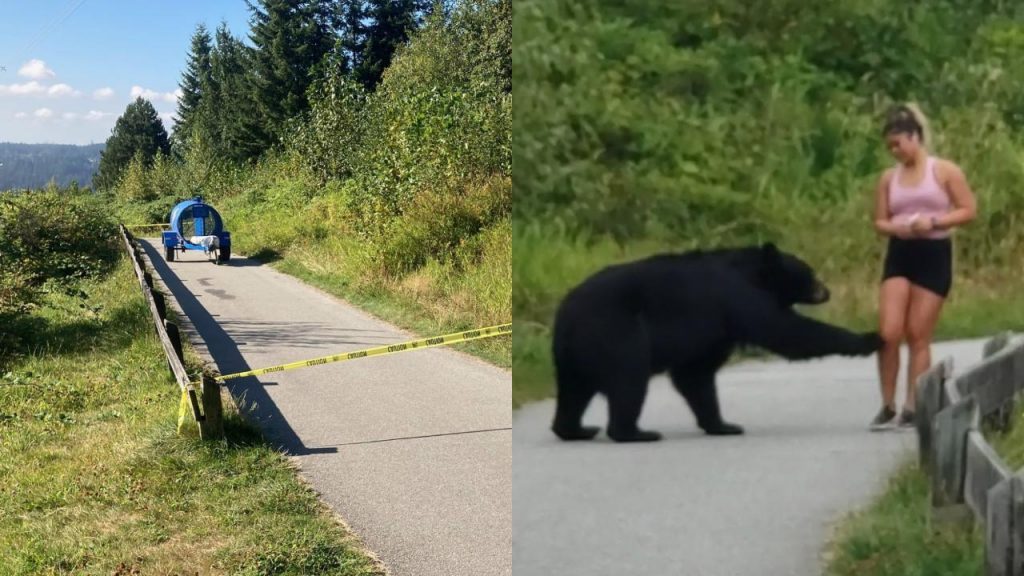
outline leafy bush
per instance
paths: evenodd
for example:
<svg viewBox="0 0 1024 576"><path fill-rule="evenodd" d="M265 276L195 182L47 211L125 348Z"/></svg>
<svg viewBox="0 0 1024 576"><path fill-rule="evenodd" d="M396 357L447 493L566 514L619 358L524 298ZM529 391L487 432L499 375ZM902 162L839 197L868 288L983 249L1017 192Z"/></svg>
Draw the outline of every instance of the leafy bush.
<svg viewBox="0 0 1024 576"><path fill-rule="evenodd" d="M107 205L87 192L62 191L52 188L47 190L10 193L0 196L0 349L9 344L13 335L13 320L39 299L42 290L49 288L72 290L75 280L99 275L110 269L117 256L117 228Z"/></svg>
<svg viewBox="0 0 1024 576"><path fill-rule="evenodd" d="M723 0L679 3L591 0L583 2L526 0L516 4L515 85L515 218L562 223L570 234L590 237L608 235L622 243L644 238L717 240L723 230L734 244L790 234L793 221L870 209L859 201L871 193L881 170L891 164L878 135L881 113L894 100L917 99L940 135L932 151L958 160L981 195L983 221L966 232L977 254L1020 233L1009 227L1022 196L1016 192L1020 140L1015 131L1024 123L1024 28L1013 16L1015 8L1004 3L934 0L897 6L877 0L820 4L773 0L750 13L746 2Z"/></svg>

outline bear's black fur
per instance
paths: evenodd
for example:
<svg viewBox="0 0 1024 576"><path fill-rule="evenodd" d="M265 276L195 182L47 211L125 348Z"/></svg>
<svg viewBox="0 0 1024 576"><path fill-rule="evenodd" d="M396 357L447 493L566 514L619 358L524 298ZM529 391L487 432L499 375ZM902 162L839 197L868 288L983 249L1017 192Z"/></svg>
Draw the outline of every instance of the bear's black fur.
<svg viewBox="0 0 1024 576"><path fill-rule="evenodd" d="M763 246L657 255L638 261L610 266L594 274L568 293L557 310L552 341L558 391L556 412L552 429L563 440L593 439L600 428L581 425L583 413L596 392L606 395L609 404L608 436L617 441L651 441L660 439L659 432L640 430L637 424L651 376L668 370L675 387L687 401L699 425L708 435L742 434L744 429L721 419L715 377L737 345L755 345L794 361L835 354L857 356L872 355L883 343L877 332L858 334L801 315L791 308L795 304L819 304L828 300L829 293L808 264L768 243Z"/></svg>

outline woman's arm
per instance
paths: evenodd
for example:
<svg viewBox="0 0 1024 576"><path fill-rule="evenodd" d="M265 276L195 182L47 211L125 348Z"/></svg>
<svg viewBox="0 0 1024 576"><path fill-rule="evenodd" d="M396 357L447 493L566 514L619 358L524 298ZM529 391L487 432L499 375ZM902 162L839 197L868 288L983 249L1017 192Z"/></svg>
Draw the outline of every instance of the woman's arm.
<svg viewBox="0 0 1024 576"><path fill-rule="evenodd" d="M876 190L876 196L874 216L874 228L880 235L906 237L910 234L908 227L895 224L891 222L888 201L888 188L893 171L890 167L880 177Z"/></svg>
<svg viewBox="0 0 1024 576"><path fill-rule="evenodd" d="M933 217L927 220L921 219L914 222L912 226L915 233L922 234L935 229L947 229L967 223L975 219L976 215L976 200L963 172L956 164L948 161L941 161L936 171L941 184L950 198L953 209L945 214Z"/></svg>
<svg viewBox="0 0 1024 576"><path fill-rule="evenodd" d="M967 181L962 169L953 162L943 161L942 167L946 177L946 189L954 209L934 220L935 228L944 229L969 223L976 218L977 213L976 198Z"/></svg>

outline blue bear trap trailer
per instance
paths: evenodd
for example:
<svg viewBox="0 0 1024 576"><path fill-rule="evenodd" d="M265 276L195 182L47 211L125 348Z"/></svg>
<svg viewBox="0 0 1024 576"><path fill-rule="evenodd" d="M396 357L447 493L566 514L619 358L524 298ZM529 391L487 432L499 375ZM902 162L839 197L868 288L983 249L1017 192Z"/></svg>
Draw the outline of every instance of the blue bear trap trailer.
<svg viewBox="0 0 1024 576"><path fill-rule="evenodd" d="M191 199L180 202L172 208L170 215L170 230L162 232L162 240L165 250L166 261L174 261L175 251L195 250L215 255L215 262L227 262L230 258L231 248L230 233L224 230L222 218L214 208L203 202L201 195Z"/></svg>

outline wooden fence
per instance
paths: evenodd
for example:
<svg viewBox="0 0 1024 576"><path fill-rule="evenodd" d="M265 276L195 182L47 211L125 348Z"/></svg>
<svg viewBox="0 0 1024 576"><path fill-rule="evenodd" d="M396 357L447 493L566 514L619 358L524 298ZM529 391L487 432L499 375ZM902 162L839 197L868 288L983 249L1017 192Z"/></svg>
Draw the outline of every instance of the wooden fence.
<svg viewBox="0 0 1024 576"><path fill-rule="evenodd" d="M982 426L1004 432L1008 427L1017 394L1024 388L1024 338L1004 332L985 343L982 360L953 378L952 358L946 357L919 378L916 404L919 461L931 480L932 520L938 522L967 517L985 526L985 575L990 576L1024 576L1024 469L1012 471L982 435Z"/></svg>
<svg viewBox="0 0 1024 576"><path fill-rule="evenodd" d="M223 438L223 409L220 392L220 385L205 373L200 377L201 387L198 393L185 368L183 361L183 351L180 332L176 324L167 319L167 304L164 294L154 289L152 274L147 270L142 250L131 233L122 224L120 232L149 308L171 372L189 406L191 416L198 425L201 439L216 439Z"/></svg>

